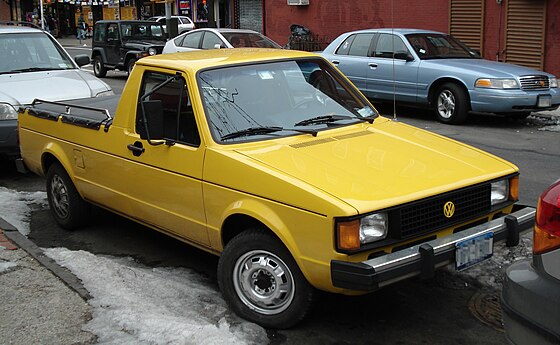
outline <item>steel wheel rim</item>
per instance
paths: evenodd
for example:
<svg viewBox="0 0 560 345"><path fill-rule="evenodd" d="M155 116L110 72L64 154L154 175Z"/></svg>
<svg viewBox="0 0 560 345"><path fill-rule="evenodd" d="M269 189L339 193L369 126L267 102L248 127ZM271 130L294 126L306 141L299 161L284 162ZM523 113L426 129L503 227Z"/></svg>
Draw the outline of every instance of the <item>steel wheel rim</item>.
<svg viewBox="0 0 560 345"><path fill-rule="evenodd" d="M439 94L437 103L437 107L439 115L443 118L448 119L452 117L455 111L455 98L452 92L448 90L444 90Z"/></svg>
<svg viewBox="0 0 560 345"><path fill-rule="evenodd" d="M286 264L277 256L269 252L261 250L256 250L247 253L240 257L235 263L233 273L233 281L235 290L238 296L244 304L252 310L265 315L273 315L278 314L286 310L290 305L294 297L295 292L292 273Z"/></svg>
<svg viewBox="0 0 560 345"><path fill-rule="evenodd" d="M54 175L52 179L51 186L51 195L52 205L57 215L61 218L66 218L69 213L69 203L68 190L62 178L58 175Z"/></svg>
<svg viewBox="0 0 560 345"><path fill-rule="evenodd" d="M98 59L96 59L94 65L94 72L97 74L99 74L99 72L101 69L101 61Z"/></svg>

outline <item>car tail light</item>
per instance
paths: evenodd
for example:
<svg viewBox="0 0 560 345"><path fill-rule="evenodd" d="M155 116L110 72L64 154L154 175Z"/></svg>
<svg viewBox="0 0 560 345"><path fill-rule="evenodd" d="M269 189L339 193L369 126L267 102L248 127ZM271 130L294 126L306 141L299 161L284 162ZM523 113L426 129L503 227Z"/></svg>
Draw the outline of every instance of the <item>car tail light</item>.
<svg viewBox="0 0 560 345"><path fill-rule="evenodd" d="M542 254L558 248L560 248L560 182L557 182L542 193L538 202L537 209L534 232L533 247L533 254Z"/></svg>

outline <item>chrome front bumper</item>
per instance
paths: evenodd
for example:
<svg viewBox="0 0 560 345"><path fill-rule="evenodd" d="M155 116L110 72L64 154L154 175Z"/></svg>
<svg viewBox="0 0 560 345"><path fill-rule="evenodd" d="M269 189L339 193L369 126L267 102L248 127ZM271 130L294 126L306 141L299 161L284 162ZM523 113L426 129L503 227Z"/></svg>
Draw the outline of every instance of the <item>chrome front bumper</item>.
<svg viewBox="0 0 560 345"><path fill-rule="evenodd" d="M531 207L523 207L508 215L473 227L443 238L436 239L395 252L358 263L335 260L331 261L331 271L332 283L336 287L355 290L372 291L384 286L415 276L426 278L432 277L436 268L455 262L455 246L459 242L491 232L494 234L494 243L506 240L508 246L516 246L519 242L519 234L531 229L534 224L535 216L535 209Z"/></svg>

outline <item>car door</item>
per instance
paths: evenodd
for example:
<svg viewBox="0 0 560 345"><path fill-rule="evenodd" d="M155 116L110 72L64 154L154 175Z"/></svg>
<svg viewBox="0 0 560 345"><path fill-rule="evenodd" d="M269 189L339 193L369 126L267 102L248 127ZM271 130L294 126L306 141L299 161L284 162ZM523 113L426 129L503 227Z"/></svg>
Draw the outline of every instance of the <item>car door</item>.
<svg viewBox="0 0 560 345"><path fill-rule="evenodd" d="M120 60L120 55L121 41L119 27L118 23L110 23L107 27L107 45L106 43L107 64L112 65L116 65Z"/></svg>
<svg viewBox="0 0 560 345"><path fill-rule="evenodd" d="M343 74L351 80L357 88L361 90L368 97L367 80L367 75L369 59L369 56L371 52L372 42L376 35L375 33L357 33L349 36L337 49L331 62L337 66Z"/></svg>
<svg viewBox="0 0 560 345"><path fill-rule="evenodd" d="M139 105L137 110L135 130L127 133L129 153L126 161L123 165L123 171L127 170L134 173L128 179L131 212L133 217L172 234L200 244L209 244L202 194L202 178L204 151L200 138L185 80L181 77L176 80L168 81L174 77L174 73L146 72L143 77L139 96L145 95L152 91L147 100L161 103L163 107L163 132L167 142L158 141L150 143L147 139L142 139L139 133L143 133L144 116ZM162 86L162 82L168 80L167 84Z"/></svg>
<svg viewBox="0 0 560 345"><path fill-rule="evenodd" d="M370 93L370 97L377 99L392 100L395 94L396 100L413 103L416 102L418 83L418 68L420 60L414 58L401 37L397 35L389 33L380 33L373 50L373 54L370 60L367 77L367 88ZM404 58L392 58L395 56L407 56L412 60L408 61Z"/></svg>
<svg viewBox="0 0 560 345"><path fill-rule="evenodd" d="M226 48L227 46L223 40L217 35L213 32L209 31L206 31L203 36L201 48L204 49Z"/></svg>

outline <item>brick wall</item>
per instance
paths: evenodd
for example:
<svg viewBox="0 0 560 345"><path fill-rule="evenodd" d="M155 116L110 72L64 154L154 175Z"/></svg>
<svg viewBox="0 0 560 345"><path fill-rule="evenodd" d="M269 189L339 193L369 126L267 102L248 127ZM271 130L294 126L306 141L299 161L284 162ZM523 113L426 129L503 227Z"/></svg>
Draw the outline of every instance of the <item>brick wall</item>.
<svg viewBox="0 0 560 345"><path fill-rule="evenodd" d="M0 20L5 20L3 21L11 20L10 7L4 0L0 0Z"/></svg>

